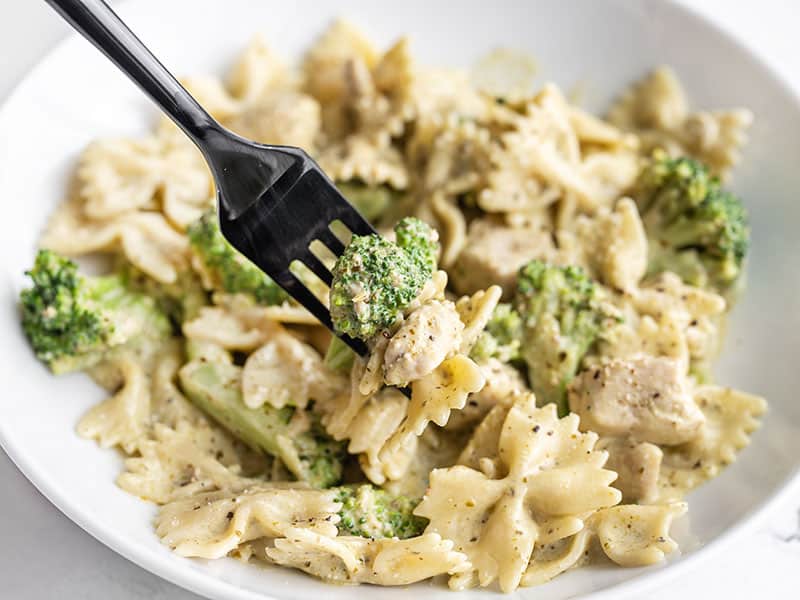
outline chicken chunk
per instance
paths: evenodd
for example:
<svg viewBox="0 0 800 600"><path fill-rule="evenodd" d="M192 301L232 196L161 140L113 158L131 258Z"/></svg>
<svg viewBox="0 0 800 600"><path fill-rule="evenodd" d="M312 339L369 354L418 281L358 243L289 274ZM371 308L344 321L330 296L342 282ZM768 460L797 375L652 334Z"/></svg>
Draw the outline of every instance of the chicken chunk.
<svg viewBox="0 0 800 600"><path fill-rule="evenodd" d="M602 210L594 218L578 217L576 234L582 247L584 255L581 263L589 266L589 270L601 281L611 287L626 291L634 290L646 272L647 264L647 238L635 203L630 198L621 198L613 210Z"/></svg>
<svg viewBox="0 0 800 600"><path fill-rule="evenodd" d="M602 438L598 443L597 448L608 451L609 455L605 468L617 472L618 478L611 484L623 493L623 503L629 503L640 502L647 503L655 501L658 495L658 482L663 452L657 445L647 442L638 442L629 438Z"/></svg>
<svg viewBox="0 0 800 600"><path fill-rule="evenodd" d="M638 440L667 445L676 445L695 438L704 421L704 416L692 398L680 362L669 358L641 355L628 359L617 359L585 371L573 380L568 391L570 409L581 417L581 429L594 431L602 435L630 435Z"/></svg>
<svg viewBox="0 0 800 600"><path fill-rule="evenodd" d="M550 260L556 251L549 230L532 227L512 228L488 219L478 219L471 224L465 247L450 273L452 282L456 290L462 294L471 294L492 284L500 285L503 290L503 299L507 300L512 296L515 289L517 273L520 268L534 258Z"/></svg>
<svg viewBox="0 0 800 600"><path fill-rule="evenodd" d="M411 313L390 340L385 351L383 364L384 380L387 385L403 385L421 378L430 373L460 346L464 326L452 301L430 300Z"/></svg>

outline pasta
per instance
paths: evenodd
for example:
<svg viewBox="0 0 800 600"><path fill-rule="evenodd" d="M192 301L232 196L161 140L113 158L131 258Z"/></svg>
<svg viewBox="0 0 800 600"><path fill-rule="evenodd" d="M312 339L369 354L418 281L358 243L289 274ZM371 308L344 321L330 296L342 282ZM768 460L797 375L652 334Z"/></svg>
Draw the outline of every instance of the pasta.
<svg viewBox="0 0 800 600"><path fill-rule="evenodd" d="M312 533L334 535L336 527L334 523L337 505L333 500L331 492L277 487L253 488L240 493L213 492L170 502L162 507L156 524L157 532L164 542L182 556L191 556L214 559L222 557L243 543L264 537L273 538L289 535L297 528Z"/></svg>
<svg viewBox="0 0 800 600"><path fill-rule="evenodd" d="M95 406L84 415L77 426L78 434L83 437L95 439L102 448L119 446L128 453L134 452L143 437L148 421L150 405L150 394L147 375L141 365L127 357L120 359L117 366L121 372L123 381L122 387L114 395Z"/></svg>
<svg viewBox="0 0 800 600"><path fill-rule="evenodd" d="M175 499L213 490L239 489L255 482L242 477L240 465L233 463L225 464L232 460L238 460L234 448L220 431L206 425L192 426L182 421L175 430L161 425L155 425L152 438L143 442L136 456L126 459L126 471L119 476L117 483L125 490L151 501L163 504Z"/></svg>
<svg viewBox="0 0 800 600"><path fill-rule="evenodd" d="M610 559L622 566L646 566L663 560L664 556L674 551L677 547L676 542L669 537L669 530L672 519L686 512L686 506L683 502L669 505L653 506L623 505L605 509L596 513L594 527L603 550Z"/></svg>
<svg viewBox="0 0 800 600"><path fill-rule="evenodd" d="M738 161L740 148L746 141L746 131L753 119L753 115L746 109L689 112L687 97L675 73L669 67L660 67L623 94L609 112L609 121L623 129L635 132L641 141L641 149L647 152L658 146L673 154L690 154L703 160L717 174L724 177Z"/></svg>
<svg viewBox="0 0 800 600"><path fill-rule="evenodd" d="M455 548L467 554L473 569L450 579L450 586L457 590L476 583L485 586L498 579L502 591L511 591L518 586L537 543L549 543L577 533L583 528L583 515L619 503L620 493L608 485L616 478L615 473L601 469L606 457L604 453L593 451L597 435L577 433L577 418L573 416L558 421L553 406L537 409L532 396L522 396L514 404L503 421L489 474L462 465L431 472L430 488L418 509L418 514L431 519L427 531L437 533L455 542ZM485 456L480 462L492 460Z"/></svg>
<svg viewBox="0 0 800 600"><path fill-rule="evenodd" d="M341 583L370 583L387 586L406 585L441 574L453 574L464 570L468 564L463 554L452 550L453 543L435 534L428 534L407 540L390 539L374 540L357 537L340 537L332 538L312 533L305 529L295 529L285 538L277 540L274 548L267 551L267 556L278 564L299 568L325 580Z"/></svg>
<svg viewBox="0 0 800 600"><path fill-rule="evenodd" d="M346 386L343 378L338 378L327 372L319 355L313 348L287 333L281 332L270 336L267 342L250 355L245 363L242 375L242 385L244 401L249 408L258 408L267 402L278 409L289 404L305 409L311 399L324 400ZM309 374L308 378L298 379L295 374L299 372Z"/></svg>
<svg viewBox="0 0 800 600"><path fill-rule="evenodd" d="M664 463L659 478L660 495L666 500L682 497L684 493L716 475L735 459L736 452L749 443L749 434L758 427L757 419L766 409L766 404L762 398L727 388L711 385L699 387L695 392L696 401L705 416L706 422L698 437L686 444L665 449Z"/></svg>
<svg viewBox="0 0 800 600"><path fill-rule="evenodd" d="M728 311L740 289L690 274L717 266L723 249L698 259L701 243L681 243L675 268L654 268L653 255L662 246L639 190L644 172L666 155L698 159L711 195L739 160L752 116L747 110L693 110L675 72L661 66L620 95L604 120L577 107L552 82L533 90L529 62L497 55L485 60L476 74L417 65L406 37L381 50L353 25L337 20L313 43L295 72L258 36L245 48L226 79L197 75L181 81L223 126L263 143L301 146L385 233L392 248L407 251L395 221L415 216L434 227L431 256L412 255L415 269L429 269L390 323L363 340L369 352L357 357L263 274L245 273L246 259L234 253L234 272L224 274L197 249L191 228L214 204L214 183L201 155L175 125L163 119L153 133L136 139L97 140L80 156L74 187L46 226L41 245L64 256L111 255L115 282L139 299L123 309L158 311L161 325L133 344L119 341L132 325L123 319L111 324L103 355L61 371L85 367L110 396L81 417L77 433L125 455L119 487L159 506L154 531L178 555L216 560L227 556L300 570L328 582L398 586L446 575L451 589L494 586L504 592L540 584L602 556L625 568L661 563L679 548L670 526L688 510L691 490L720 473L746 447L766 408L765 399L712 382L710 367L719 352ZM333 311L338 307L328 286L298 271L297 275ZM361 284L351 284L355 311L370 312L374 300ZM526 81L512 81L491 70L508 58ZM539 288L523 274L530 265L545 270ZM406 284L399 269L390 271L392 291ZM264 300L251 290L262 283L275 295ZM331 268L336 256L319 257ZM351 232L334 232L346 243Z"/></svg>

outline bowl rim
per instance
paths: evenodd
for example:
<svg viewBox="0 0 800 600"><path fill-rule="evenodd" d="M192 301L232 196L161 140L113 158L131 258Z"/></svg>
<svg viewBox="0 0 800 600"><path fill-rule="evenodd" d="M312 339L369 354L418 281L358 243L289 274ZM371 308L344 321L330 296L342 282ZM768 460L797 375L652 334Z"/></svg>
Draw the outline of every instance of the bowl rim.
<svg viewBox="0 0 800 600"><path fill-rule="evenodd" d="M112 528L107 528L94 523L90 515L71 502L50 477L47 471L38 467L28 459L23 451L13 444L0 420L0 446L16 467L44 497L68 518L106 547L140 567L165 580L204 597L218 597L233 600L280 600L266 592L256 592L236 586L209 573L178 563L165 563L152 551L142 549L137 543L129 541ZM794 470L771 496L752 509L731 527L706 544L658 568L645 570L624 581L604 589L588 593L582 597L592 600L616 600L653 589L697 568L701 563L728 547L763 523L775 507L794 494L800 494L800 461ZM672 11L678 18L696 21L739 51L797 106L800 107L800 92L764 58L741 39L692 6L676 0L655 0L655 8L657 12ZM23 93L27 83L66 45L79 36L76 32L70 31L37 59L33 67L17 81L0 106L0 126L9 116L10 108ZM116 11L138 0L121 0L113 6Z"/></svg>

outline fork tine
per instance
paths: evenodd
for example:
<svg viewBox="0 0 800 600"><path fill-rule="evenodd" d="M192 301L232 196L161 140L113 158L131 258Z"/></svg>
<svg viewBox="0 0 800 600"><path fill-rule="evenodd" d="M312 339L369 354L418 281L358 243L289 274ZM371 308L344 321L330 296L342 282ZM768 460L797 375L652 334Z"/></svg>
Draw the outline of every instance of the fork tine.
<svg viewBox="0 0 800 600"><path fill-rule="evenodd" d="M326 228L319 232L317 238L326 247L336 256L340 256L344 251L345 246L341 241L329 228Z"/></svg>
<svg viewBox="0 0 800 600"><path fill-rule="evenodd" d="M318 319L322 324L328 328L332 328L332 322L328 310L316 296L291 272L287 272L283 279L283 283L284 287L290 294L295 299Z"/></svg>
<svg viewBox="0 0 800 600"><path fill-rule="evenodd" d="M349 210L344 210L340 211L339 218L350 230L355 235L364 236L376 233L374 228L361 215L356 209L348 204L347 206Z"/></svg>
<svg viewBox="0 0 800 600"><path fill-rule="evenodd" d="M354 234L363 236L377 233L372 227L341 194L331 181L305 152L297 148L250 145L245 154L250 158L262 159L260 164L250 164L246 169L216 171L221 229L228 241L281 286L292 297L318 319L320 323L335 333L328 308L290 269L295 260L330 287L333 277L332 272L310 247L314 243L326 248L321 256L331 253L335 257L341 256L347 246L330 225L337 222ZM291 159L288 168L273 169L268 154L275 152ZM367 355L367 346L363 341L339 335L358 355ZM263 165L270 168L275 177L262 178ZM241 165L245 162L228 163L224 165ZM224 201L227 196L238 201ZM225 155L226 162L230 158L229 153ZM251 143L241 140L245 146Z"/></svg>
<svg viewBox="0 0 800 600"><path fill-rule="evenodd" d="M302 257L297 257L298 260L307 267L321 280L329 287L331 286L333 276L330 271L320 259L308 250Z"/></svg>

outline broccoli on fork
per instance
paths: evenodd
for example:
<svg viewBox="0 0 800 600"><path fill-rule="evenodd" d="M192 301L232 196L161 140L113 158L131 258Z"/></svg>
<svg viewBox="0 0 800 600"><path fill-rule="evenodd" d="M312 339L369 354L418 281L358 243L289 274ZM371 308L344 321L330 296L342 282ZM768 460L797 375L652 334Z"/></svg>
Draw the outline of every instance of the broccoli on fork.
<svg viewBox="0 0 800 600"><path fill-rule="evenodd" d="M440 248L438 232L420 219L412 217L407 217L400 220L394 227L397 246L406 251L422 272L428 273L428 278L436 270Z"/></svg>
<svg viewBox="0 0 800 600"><path fill-rule="evenodd" d="M129 289L125 284L125 278L119 275L91 277L79 274L76 263L49 250L39 250L33 267L25 273L32 279L33 287L21 291L22 326L38 358L47 364L56 375L91 367L105 358L109 352L165 338L172 332L169 320L159 309L152 298Z"/></svg>
<svg viewBox="0 0 800 600"><path fill-rule="evenodd" d="M212 280L216 288L231 294L241 293L250 295L258 304L269 305L281 304L288 299L287 293L267 275L229 244L220 231L216 210L208 211L188 228L187 233L192 250L200 261L205 272Z"/></svg>
<svg viewBox="0 0 800 600"><path fill-rule="evenodd" d="M384 490L376 488L368 484L356 486L343 486L337 489L336 501L342 504L339 514L341 519L337 526L341 535L349 535L370 538L397 538L404 539L421 535L429 520L412 514L419 501L405 496L395 496Z"/></svg>
<svg viewBox="0 0 800 600"><path fill-rule="evenodd" d="M561 415L567 412L565 389L578 370L582 359L594 343L617 319L603 303L601 290L579 266L558 267L535 259L519 270L515 306L522 319L522 339L521 354L528 366L529 382L540 404L555 402Z"/></svg>
<svg viewBox="0 0 800 600"><path fill-rule="evenodd" d="M396 323L403 311L418 295L435 270L439 246L437 233L425 223L415 218L404 218L395 227L397 239L396 244L378 235L355 236L335 263L333 270L333 280L330 290L330 313L336 332L365 340Z"/></svg>
<svg viewBox="0 0 800 600"><path fill-rule="evenodd" d="M657 153L640 175L632 194L636 201L650 242L648 271L652 274L667 271L674 272L691 285L710 288L720 293L735 288L741 277L749 244L748 216L742 204L735 195L722 189L717 179L709 175L705 166L691 158L670 158L662 153Z"/></svg>

